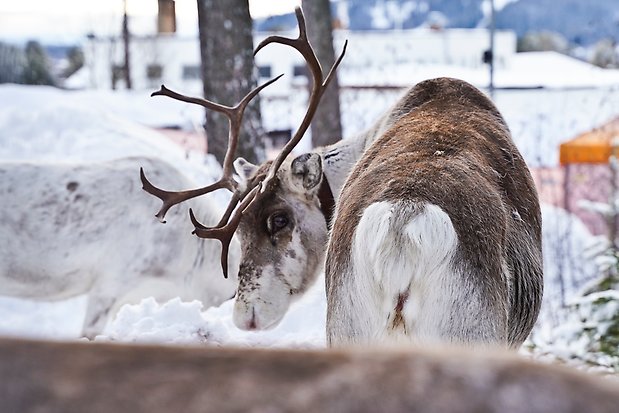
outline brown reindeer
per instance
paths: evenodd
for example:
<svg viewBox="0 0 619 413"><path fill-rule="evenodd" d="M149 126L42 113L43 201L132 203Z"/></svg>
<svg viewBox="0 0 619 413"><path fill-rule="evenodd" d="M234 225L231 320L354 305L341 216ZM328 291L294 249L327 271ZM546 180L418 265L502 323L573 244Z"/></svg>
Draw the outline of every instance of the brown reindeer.
<svg viewBox="0 0 619 413"><path fill-rule="evenodd" d="M348 176L341 193L327 253L326 270L328 298L328 333L330 342L371 342L380 338L520 345L528 335L537 317L542 295L541 214L533 181L521 156L512 141L507 126L495 106L473 86L459 80L443 78L423 82L414 87L405 98L399 118L367 148Z"/></svg>
<svg viewBox="0 0 619 413"><path fill-rule="evenodd" d="M323 83L322 71L306 38L301 10L297 11L301 33L298 39L268 38L265 43L278 42L294 46L307 60L314 80L308 111L299 130L275 161L256 166L238 158L234 165L241 182L232 179L232 156L238 134L237 112L231 117L231 143L224 167L226 187L234 191L233 202L217 228L207 229L192 217L198 236L219 238L226 245L237 228L242 250L234 318L238 327L246 329L266 329L278 323L292 300L304 292L320 273L326 252L327 314L327 337L330 345L399 342L446 342L475 345L519 346L531 330L539 310L542 293L541 216L537 196L529 171L512 141L505 122L492 102L467 82L446 78L428 80L415 86L369 130L360 135L291 159L287 157L306 129L322 93L341 57ZM146 190L164 199L163 213L172 204L217 188L213 186L194 191L168 193L155 188L142 176ZM163 94L196 104L204 101L165 92ZM218 110L222 107L209 102L206 106Z"/></svg>

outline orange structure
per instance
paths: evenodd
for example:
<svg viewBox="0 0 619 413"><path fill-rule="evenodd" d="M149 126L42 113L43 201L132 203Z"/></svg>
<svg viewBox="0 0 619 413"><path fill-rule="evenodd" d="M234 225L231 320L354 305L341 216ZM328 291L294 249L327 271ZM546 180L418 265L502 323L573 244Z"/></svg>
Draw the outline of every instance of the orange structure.
<svg viewBox="0 0 619 413"><path fill-rule="evenodd" d="M595 164L606 164L612 154L619 157L619 116L611 121L599 127L587 132L583 133L572 139L560 145L560 162L562 166L573 164L580 164L584 163Z"/></svg>
<svg viewBox="0 0 619 413"><path fill-rule="evenodd" d="M583 206L583 201L587 201L602 205L610 205L617 196L617 191L619 187L619 177L610 166L609 161L612 154L619 158L619 116L609 122L582 134L560 145L560 163L564 173L563 190L564 208L579 217L592 233L598 235L605 234L614 239L619 228L619 224L615 217L609 217Z"/></svg>

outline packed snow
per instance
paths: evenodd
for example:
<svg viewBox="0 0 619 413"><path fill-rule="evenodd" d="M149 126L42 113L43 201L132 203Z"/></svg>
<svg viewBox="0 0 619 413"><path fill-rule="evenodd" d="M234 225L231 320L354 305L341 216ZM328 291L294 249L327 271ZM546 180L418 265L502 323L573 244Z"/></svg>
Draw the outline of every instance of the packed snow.
<svg viewBox="0 0 619 413"><path fill-rule="evenodd" d="M211 182L220 172L220 166L208 156L205 162L202 154L188 153L152 128L191 121L203 115L178 103L149 97L147 93L71 92L48 88L5 85L0 87L0 160L93 161L136 155L154 156L169 161L199 182ZM125 305L98 340L169 343L207 343L217 345L229 345L273 347L318 348L325 346L325 319L326 309L324 279L319 279L307 294L293 305L281 323L271 331L245 332L236 328L232 321L232 299L215 308L203 308L200 302L183 302L179 299L159 303L149 297L137 305ZM530 92L505 92L497 95L497 101L515 135L520 131L532 129L536 139L517 139L517 143L531 164L543 159L555 159L559 134L564 139L611 116L616 103L607 90L590 90L590 95L580 90L578 96L583 100L570 103L583 109L572 115L570 104L557 95L544 91ZM546 285L546 298L536 337L547 337L556 330L557 321L556 312L563 302L573 299L586 281L595 276L597 269L588 251L595 246L597 241L576 218L555 207L543 206L543 226ZM85 308L85 296L58 302L35 302L0 296L0 334L51 338L78 339ZM541 146L542 150L554 153L540 153L540 143L547 130L555 131L554 145ZM344 115L345 129L354 131L360 124L352 125L353 115ZM376 116L374 107L367 115L356 117L363 123ZM213 201L222 207L227 199L225 195L213 197ZM391 105L397 94L385 95L385 107ZM373 103L366 101L358 105L369 107ZM569 122L563 118L569 112ZM564 248L572 252L565 256ZM559 348L555 340L552 348Z"/></svg>

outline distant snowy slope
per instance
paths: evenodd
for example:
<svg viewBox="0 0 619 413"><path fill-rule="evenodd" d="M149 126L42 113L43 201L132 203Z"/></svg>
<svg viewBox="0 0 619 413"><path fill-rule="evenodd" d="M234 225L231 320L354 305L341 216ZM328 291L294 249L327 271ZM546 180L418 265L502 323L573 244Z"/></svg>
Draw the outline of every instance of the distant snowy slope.
<svg viewBox="0 0 619 413"><path fill-rule="evenodd" d="M172 164L197 183L204 185L216 180L221 175L221 167L212 156L188 152L152 128L146 125L162 127L168 124L182 124L186 104L162 98L156 99L140 92L115 94L107 91L96 91L70 92L48 87L40 87L13 85L0 85L0 160L24 160L62 162L84 162L101 161L134 156L149 156L162 159ZM229 196L219 190L214 197L224 204ZM136 181L140 176L136 168ZM199 112L193 112L194 119Z"/></svg>
<svg viewBox="0 0 619 413"><path fill-rule="evenodd" d="M53 88L11 85L0 85L0 159L43 159L102 160L135 155L151 155L177 160L185 157L184 151L151 129L140 125L163 126L167 123L178 124L180 114L167 112L157 105L149 105L154 102L147 95L125 94L112 94L108 92L68 92Z"/></svg>

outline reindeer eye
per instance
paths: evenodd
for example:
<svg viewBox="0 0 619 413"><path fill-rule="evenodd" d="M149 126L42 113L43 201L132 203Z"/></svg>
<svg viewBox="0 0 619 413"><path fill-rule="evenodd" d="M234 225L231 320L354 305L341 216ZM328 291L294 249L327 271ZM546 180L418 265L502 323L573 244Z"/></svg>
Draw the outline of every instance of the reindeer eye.
<svg viewBox="0 0 619 413"><path fill-rule="evenodd" d="M269 217L268 224L269 233L274 234L288 225L289 221L287 215L280 213L274 214Z"/></svg>

